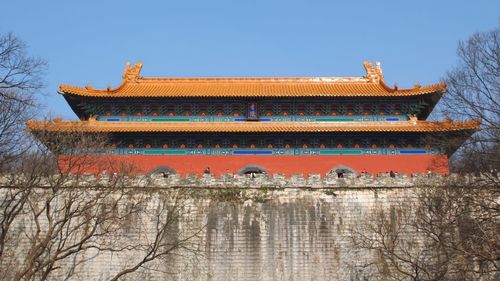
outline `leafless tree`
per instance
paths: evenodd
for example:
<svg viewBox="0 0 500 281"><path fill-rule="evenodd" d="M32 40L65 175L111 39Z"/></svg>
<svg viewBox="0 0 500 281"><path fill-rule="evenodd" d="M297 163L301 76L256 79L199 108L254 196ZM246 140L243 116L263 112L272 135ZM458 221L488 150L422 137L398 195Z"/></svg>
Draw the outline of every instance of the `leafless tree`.
<svg viewBox="0 0 500 281"><path fill-rule="evenodd" d="M500 26L491 31L473 34L466 42L459 42L457 51L459 63L454 69L447 73L445 80L449 92L444 95L438 107L437 112L460 120L481 120L481 131L473 135L458 154L453 164L457 171L473 172L500 171L500 159L499 155L500 147Z"/></svg>
<svg viewBox="0 0 500 281"><path fill-rule="evenodd" d="M25 152L29 147L25 141L23 134L23 127L26 120L34 117L36 112L35 108L39 106L36 100L36 95L43 86L43 75L46 69L46 62L40 58L29 56L27 53L27 47L25 43L11 33L0 34L0 172L8 168L9 164Z"/></svg>
<svg viewBox="0 0 500 281"><path fill-rule="evenodd" d="M43 87L43 75L46 68L46 61L40 58L27 55L27 45L20 39L11 33L0 34L0 96L4 95L6 89L20 91L24 94L28 94L38 90ZM20 96L19 99L21 100L26 96ZM10 96L5 96L8 98L13 98Z"/></svg>
<svg viewBox="0 0 500 281"><path fill-rule="evenodd" d="M0 189L0 280L36 280L81 278L79 269L93 259L105 259L110 256L119 257L126 262L111 266L108 278L116 280L139 271L164 270L164 263L159 261L196 251L196 245L193 241L203 227L179 227L191 199L190 190L138 191L133 187L134 181L140 180L135 174L134 167L127 163L117 161L108 154L98 152L107 149L107 136L100 134L90 134L77 131L62 133L53 132L40 128L29 133L24 130L24 122L35 116L37 105L36 96L43 86L42 77L46 67L44 60L26 55L26 45L11 33L0 36L0 179L3 185ZM143 220L148 223L137 224L138 220ZM93 175L84 174L91 171Z"/></svg>
<svg viewBox="0 0 500 281"><path fill-rule="evenodd" d="M127 262L110 267L110 279L116 280L139 270L161 270L164 265L159 261L196 252L197 244L192 241L203 230L202 226L180 228L179 224L186 216L192 190L182 189L160 191L138 190L130 183L137 180L128 166L118 165L116 160L106 158L106 154L99 155L95 152L97 148L106 149L106 137L75 132L64 134L52 133L47 130L40 130L33 133L44 142L36 143L40 146L18 158L6 187L0 189L0 280L24 280L71 279L79 276L79 268L91 261L109 256L119 257ZM95 175L86 175L81 172L94 168ZM149 223L138 224L137 220L144 220Z"/></svg>
<svg viewBox="0 0 500 281"><path fill-rule="evenodd" d="M357 227L353 228L351 239L353 247L370 251L373 256L361 263L353 266L358 269L369 268L368 278L382 280L498 280L498 269L500 257L500 234L498 230L499 197L500 193L498 189L490 186L474 186L461 179L455 181L451 181L444 187L423 186L416 189L414 199L386 208L380 207Z"/></svg>

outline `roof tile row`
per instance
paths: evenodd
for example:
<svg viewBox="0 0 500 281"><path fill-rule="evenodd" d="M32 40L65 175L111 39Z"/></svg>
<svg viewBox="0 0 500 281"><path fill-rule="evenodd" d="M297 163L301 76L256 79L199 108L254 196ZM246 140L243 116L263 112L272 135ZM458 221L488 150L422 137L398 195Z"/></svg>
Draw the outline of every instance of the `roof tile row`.
<svg viewBox="0 0 500 281"><path fill-rule="evenodd" d="M37 121L27 121L27 127L32 130L37 130L63 132L86 132L109 133L127 132L128 133L143 133L147 132L158 133L180 132L191 133L202 132L207 133L211 132L230 133L298 133L302 132L319 133L352 132L439 132L472 131L479 129L479 121L461 122L441 122L419 121L375 122L337 122L333 123L325 122L188 122L115 122L95 121L91 120L89 121L59 121L55 122Z"/></svg>
<svg viewBox="0 0 500 281"><path fill-rule="evenodd" d="M410 89L401 89L388 87L383 80L382 75L365 64L368 75L364 77L344 77L290 78L145 78L138 75L143 64L137 64L133 67L127 65L121 85L113 89L98 90L91 87L79 87L67 85L60 85L59 93L63 94L94 97L221 97L336 97L403 96L410 96L446 92L446 85L442 83L423 87L417 86ZM374 79L373 75L379 75L378 79Z"/></svg>

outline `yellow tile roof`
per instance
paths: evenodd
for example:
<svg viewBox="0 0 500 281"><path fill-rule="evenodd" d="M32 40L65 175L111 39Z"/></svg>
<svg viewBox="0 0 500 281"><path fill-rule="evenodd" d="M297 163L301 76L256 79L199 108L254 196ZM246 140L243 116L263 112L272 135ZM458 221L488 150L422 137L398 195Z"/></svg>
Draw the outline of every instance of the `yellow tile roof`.
<svg viewBox="0 0 500 281"><path fill-rule="evenodd" d="M446 91L446 85L443 83L421 87L417 85L410 89L391 88L384 82L382 71L379 64L375 65L365 61L364 65L367 73L364 77L330 77L304 78L156 78L150 77L146 78L139 75L142 66L140 62L131 67L129 63L124 71L122 83L116 88L110 88L102 90L93 89L91 86L81 87L66 85L60 85L59 93L63 94L94 97L233 97L332 97L407 96L421 95L437 93L441 94Z"/></svg>
<svg viewBox="0 0 500 281"><path fill-rule="evenodd" d="M29 121L26 123L28 128L33 131L76 132L119 133L223 133L286 133L291 132L295 133L306 132L314 133L345 132L419 132L423 133L436 132L474 131L479 129L479 121L459 122L452 122L448 121L442 122L421 121L409 120L411 121L379 122L111 122L90 120L88 121L62 121L56 120L55 122L37 121Z"/></svg>

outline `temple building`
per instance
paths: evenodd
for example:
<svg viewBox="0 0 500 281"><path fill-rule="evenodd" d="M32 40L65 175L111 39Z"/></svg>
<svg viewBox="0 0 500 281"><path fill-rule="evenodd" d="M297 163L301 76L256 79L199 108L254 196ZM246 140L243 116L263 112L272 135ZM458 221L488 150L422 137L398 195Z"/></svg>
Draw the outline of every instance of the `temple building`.
<svg viewBox="0 0 500 281"><path fill-rule="evenodd" d="M479 128L479 122L425 121L440 98L446 91L446 84L440 84L402 89L386 85L379 62L375 65L365 61L366 76L358 77L269 78L168 78L144 77L140 75L141 63L126 66L121 84L117 87L98 90L90 86L82 87L61 85L59 91L81 121L28 121L27 126L33 133L44 131L60 133L79 132L108 135L110 144L104 148L96 148L95 156L105 154L114 159L134 164L141 173L164 171L181 174L193 173L202 174L208 167L213 174L256 172L274 174L325 174L341 170L354 173L366 172L374 174L391 171L402 173L448 172L448 156L459 146L445 147L434 141L435 137L444 138L460 137L464 139Z"/></svg>

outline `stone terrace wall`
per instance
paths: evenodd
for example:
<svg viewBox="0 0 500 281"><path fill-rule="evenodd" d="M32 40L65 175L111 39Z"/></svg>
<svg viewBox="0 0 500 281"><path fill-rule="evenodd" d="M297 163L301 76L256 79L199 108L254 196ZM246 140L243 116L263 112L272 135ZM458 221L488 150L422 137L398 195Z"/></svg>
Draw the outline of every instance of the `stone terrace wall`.
<svg viewBox="0 0 500 281"><path fill-rule="evenodd" d="M248 200L243 201L219 200L207 192L190 200L188 206L189 212L179 221L177 229L186 229L206 226L195 242L199 244L200 255L196 258L192 255L161 260L148 266L156 270L141 269L138 273L127 276L124 280L231 280L358 280L366 273L353 266L362 262L371 254L351 248L349 242L349 229L357 225L377 207L386 208L412 198L414 189L407 188L367 189L357 190L339 189L335 191L290 188L274 190L247 190ZM132 251L126 254L98 254L89 250L85 256L90 260L77 270L69 280L107 280L121 267L140 255ZM121 239L125 243L134 239L145 239L145 237L137 234L134 229L149 229L153 226L150 218L144 215L130 222L130 231L115 239ZM141 191L152 193L147 209L154 210L156 206L156 197L163 193L168 195L169 190L155 189ZM52 276L57 279L66 277L63 270L58 270L59 276ZM20 245L16 251L22 251L24 246ZM16 227L26 232L26 226L22 227Z"/></svg>
<svg viewBox="0 0 500 281"><path fill-rule="evenodd" d="M369 259L371 253L353 248L350 244L350 229L355 227L379 207L388 209L401 203L413 200L416 188L408 188L420 183L435 184L441 181L442 177L424 176L391 178L386 176L376 178L368 177L339 179L335 177L321 178L313 174L307 178L298 175L287 179L279 175L271 177L261 176L254 178L226 176L217 179L209 175L199 178L192 175L182 179L176 176L162 177L144 177L131 179L130 185L140 193L147 193L151 198L146 208L155 210L158 196L168 196L168 192L175 190L167 187L196 186L199 191L198 196L189 199L187 206L189 210L179 221L177 229L204 228L195 242L199 245L200 255L195 258L191 255L160 261L153 266L156 270L141 269L139 273L128 276L125 280L282 280L359 280L368 273L361 267L355 267ZM125 255L111 255L88 252L89 261L76 272L71 280L106 280L124 264L138 257L137 253L131 252ZM148 229L153 227L151 218L144 214L131 222L130 232L116 238L126 243L131 239L145 239L140 235L136 235L134 229ZM245 200L221 200L223 194L233 189L216 187L261 187L252 189L241 188L237 190L245 193ZM108 182L110 178L102 177L102 182ZM475 180L470 176L463 181ZM287 187L272 189L262 187ZM8 177L3 177L4 184Z"/></svg>

